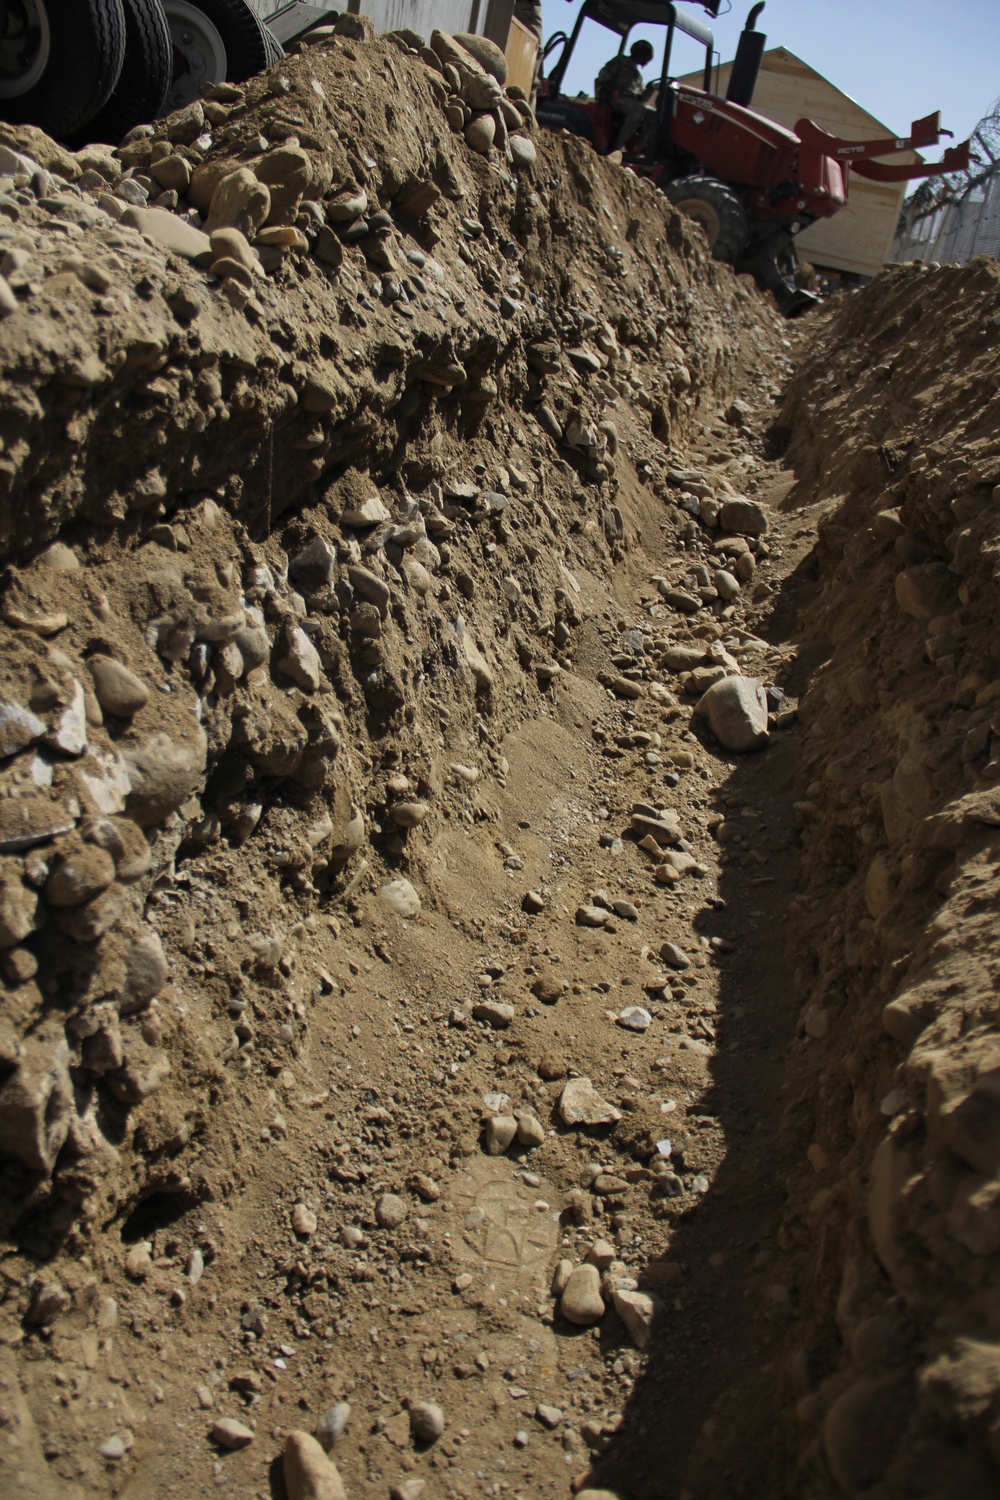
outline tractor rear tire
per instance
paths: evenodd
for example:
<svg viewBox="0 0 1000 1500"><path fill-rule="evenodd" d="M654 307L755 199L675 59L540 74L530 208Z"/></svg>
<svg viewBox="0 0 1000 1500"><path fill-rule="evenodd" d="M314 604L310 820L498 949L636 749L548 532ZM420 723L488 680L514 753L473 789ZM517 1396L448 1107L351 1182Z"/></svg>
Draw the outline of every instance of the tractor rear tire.
<svg viewBox="0 0 1000 1500"><path fill-rule="evenodd" d="M105 105L118 81L124 60L126 33L122 0L8 0L0 9L0 117L12 123L34 125L61 140L77 130Z"/></svg>
<svg viewBox="0 0 1000 1500"><path fill-rule="evenodd" d="M162 0L174 47L174 76L167 93L165 112L179 109L201 98L204 84L225 81L241 83L264 70L274 62L277 44L247 0Z"/></svg>
<svg viewBox="0 0 1000 1500"><path fill-rule="evenodd" d="M157 117L164 102L173 71L173 48L161 0L123 0L126 32L125 57L119 81L104 107L74 136L71 144L79 146L93 141L117 145L128 132L138 125L147 124Z"/></svg>
<svg viewBox="0 0 1000 1500"><path fill-rule="evenodd" d="M675 180L665 188L666 195L681 214L700 225L705 232L713 258L731 264L737 261L746 247L749 237L749 221L744 207L734 192L721 181L710 177L689 177Z"/></svg>

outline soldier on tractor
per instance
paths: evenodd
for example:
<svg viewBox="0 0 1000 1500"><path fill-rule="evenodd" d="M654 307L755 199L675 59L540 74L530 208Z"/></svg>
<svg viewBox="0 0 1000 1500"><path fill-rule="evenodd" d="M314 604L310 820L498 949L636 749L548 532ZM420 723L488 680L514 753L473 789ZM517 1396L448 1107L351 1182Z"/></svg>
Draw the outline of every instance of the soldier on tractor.
<svg viewBox="0 0 1000 1500"><path fill-rule="evenodd" d="M655 119L655 111L646 102L655 91L655 83L644 84L641 70L653 60L654 50L649 40L641 39L632 45L627 56L620 52L602 67L595 82L595 96L599 103L610 105L620 121L614 149L622 149L633 136L638 135L643 138Z"/></svg>
<svg viewBox="0 0 1000 1500"><path fill-rule="evenodd" d="M850 173L879 182L899 181L964 169L969 160L969 142L948 149L941 164L890 165L877 158L938 143L944 132L936 114L914 123L908 137L851 142L835 137L804 118L790 131L752 108L766 37L755 28L764 0L754 3L740 38L724 98L713 91L714 41L711 28L670 0L583 0L571 35L559 32L545 45L545 60L562 48L542 83L536 117L541 125L582 135L603 155L624 147L624 164L660 187L680 211L702 226L714 257L751 273L774 293L780 310L791 317L813 305L817 298L794 283L795 237L816 220L831 217L846 205ZM561 96L561 88L584 22L595 22L620 38L619 54L600 70L594 100ZM643 89L641 68L651 60L653 50L645 40L625 49L635 25L660 25L666 30L663 58L658 83ZM670 72L676 33L684 33L705 50L698 86ZM714 19L722 0L696 0ZM655 89L655 104L645 103Z"/></svg>

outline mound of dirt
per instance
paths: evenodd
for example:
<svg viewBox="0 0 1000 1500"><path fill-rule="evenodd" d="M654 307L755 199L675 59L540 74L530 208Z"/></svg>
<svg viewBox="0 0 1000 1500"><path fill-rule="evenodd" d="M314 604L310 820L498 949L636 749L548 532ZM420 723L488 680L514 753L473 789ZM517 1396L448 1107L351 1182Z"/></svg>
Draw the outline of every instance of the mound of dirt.
<svg viewBox="0 0 1000 1500"><path fill-rule="evenodd" d="M799 477L785 508L801 517L819 514L815 592L796 628L802 651L817 666L799 708L804 730L799 802L802 854L799 892L790 904L792 976L801 1011L789 1072L789 1133L800 1158L790 1180L780 1276L795 1318L780 1356L804 1436L793 1447L790 1487L809 1496L988 1496L997 1488L1000 1358L995 1311L1000 1280L1000 1115L997 1103L997 955L1000 932L1000 608L999 267L982 258L963 268L895 268L826 314L811 336L781 415Z"/></svg>

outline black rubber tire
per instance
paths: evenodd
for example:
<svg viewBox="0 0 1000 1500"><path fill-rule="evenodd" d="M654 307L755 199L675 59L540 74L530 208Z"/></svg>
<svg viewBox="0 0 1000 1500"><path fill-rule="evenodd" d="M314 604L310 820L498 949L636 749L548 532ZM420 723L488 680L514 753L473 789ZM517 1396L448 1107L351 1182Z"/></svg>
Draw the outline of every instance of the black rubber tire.
<svg viewBox="0 0 1000 1500"><path fill-rule="evenodd" d="M750 230L747 213L736 194L724 183L712 177L686 177L671 182L665 189L666 196L683 213L702 225L706 233L713 259L731 264L739 259L747 245Z"/></svg>
<svg viewBox="0 0 1000 1500"><path fill-rule="evenodd" d="M285 52L283 48L267 27L265 22L263 27L264 31L265 41L269 55L269 60L267 66L271 66L285 57Z"/></svg>
<svg viewBox="0 0 1000 1500"><path fill-rule="evenodd" d="M108 101L75 137L74 143L105 142L116 146L135 125L148 123L157 117L164 102L173 71L173 48L161 0L123 0L126 31L125 57L119 81Z"/></svg>
<svg viewBox="0 0 1000 1500"><path fill-rule="evenodd" d="M62 140L83 126L109 99L121 74L125 54L126 30L123 0L35 0L44 6L50 29L50 53L48 63L37 82L24 94L0 99L0 116L12 123L28 123L39 127L52 136Z"/></svg>
<svg viewBox="0 0 1000 1500"><path fill-rule="evenodd" d="M225 81L241 83L267 68L273 59L271 48L277 44L247 0L192 0L193 4L216 28L225 46L227 65ZM170 9L169 0L164 0L168 18Z"/></svg>

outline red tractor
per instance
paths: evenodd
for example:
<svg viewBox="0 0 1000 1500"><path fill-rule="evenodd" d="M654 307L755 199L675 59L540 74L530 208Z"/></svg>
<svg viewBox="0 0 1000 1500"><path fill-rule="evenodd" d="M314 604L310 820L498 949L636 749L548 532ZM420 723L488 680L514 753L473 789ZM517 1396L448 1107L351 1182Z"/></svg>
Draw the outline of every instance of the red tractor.
<svg viewBox="0 0 1000 1500"><path fill-rule="evenodd" d="M560 31L546 44L544 58L559 54L540 87L536 116L543 126L566 129L589 140L600 154L609 154L620 131L623 111L632 102L603 87L595 100L562 97L560 89L585 21L593 20L620 38L619 58L624 59L630 31L637 25L663 25L666 33L661 73L647 122L624 143L623 163L658 185L681 212L702 225L715 258L752 273L774 293L780 309L789 317L805 311L816 299L794 285L795 236L813 222L836 214L847 203L849 170L876 181L891 182L965 169L969 161L969 142L947 149L941 164L887 165L871 159L939 143L943 131L937 113L913 124L909 137L860 141L839 140L805 118L791 131L751 109L766 38L755 26L764 2L754 4L740 38L725 99L712 92L714 41L710 27L675 4L656 0L584 0L570 36ZM676 32L681 31L706 48L702 87L682 83L669 71ZM696 0L714 19L722 0Z"/></svg>

